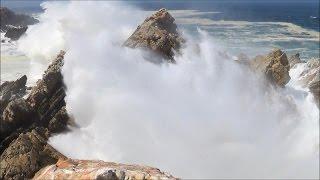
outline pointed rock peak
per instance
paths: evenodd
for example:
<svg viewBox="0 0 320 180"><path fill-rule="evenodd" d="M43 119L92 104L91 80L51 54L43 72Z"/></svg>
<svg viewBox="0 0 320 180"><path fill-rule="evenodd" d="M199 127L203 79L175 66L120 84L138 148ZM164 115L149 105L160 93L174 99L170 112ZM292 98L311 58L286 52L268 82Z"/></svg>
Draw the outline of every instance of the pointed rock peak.
<svg viewBox="0 0 320 180"><path fill-rule="evenodd" d="M151 50L152 54L156 54L165 59L169 61L174 62L174 51L179 52L183 40L177 31L177 25L174 23L175 19L170 15L166 9L162 8L147 18L145 20L142 24L138 26L134 33L125 41L124 46L132 48L139 48ZM147 59L154 62L157 62L157 57L156 59L153 55L147 58Z"/></svg>

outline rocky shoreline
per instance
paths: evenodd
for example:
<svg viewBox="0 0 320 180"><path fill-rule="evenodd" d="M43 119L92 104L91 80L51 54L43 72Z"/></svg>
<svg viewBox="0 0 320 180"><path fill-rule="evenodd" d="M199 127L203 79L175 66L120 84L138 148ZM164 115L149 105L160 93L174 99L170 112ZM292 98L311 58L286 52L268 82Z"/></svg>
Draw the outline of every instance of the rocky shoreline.
<svg viewBox="0 0 320 180"><path fill-rule="evenodd" d="M109 162L81 160L74 160L70 159L59 152L47 143L49 137L55 134L68 131L70 126L76 126L77 120L72 117L66 110L67 105L65 101L66 94L61 71L64 63L64 57L66 52L61 51L52 62L44 73L42 77L31 90L28 95L26 85L27 77L23 76L15 81L5 82L1 84L0 97L1 104L0 109L0 132L1 147L0 145L1 158L0 179L23 179L27 178L42 179L149 179L176 179L175 177L163 172L158 169L145 166L133 165L127 165ZM166 9L161 9L149 17L148 17L124 43L123 45L130 48L140 48L150 52L150 56L146 57L146 60L158 63L175 63L174 55L179 53L180 49L183 45L184 41L177 29L174 19ZM259 76L265 78L269 84L278 88L283 88L290 80L289 69L299 64L304 63L308 67L301 75L301 81L314 95L316 103L319 105L320 84L319 79L319 71L320 65L319 60L312 62L302 62L297 54L288 58L286 54L282 50L277 49L264 56L258 56L253 59L239 58L236 62L247 67ZM158 61L166 58L167 62ZM1 19L1 27L3 27L3 22ZM1 9L1 14L5 10Z"/></svg>

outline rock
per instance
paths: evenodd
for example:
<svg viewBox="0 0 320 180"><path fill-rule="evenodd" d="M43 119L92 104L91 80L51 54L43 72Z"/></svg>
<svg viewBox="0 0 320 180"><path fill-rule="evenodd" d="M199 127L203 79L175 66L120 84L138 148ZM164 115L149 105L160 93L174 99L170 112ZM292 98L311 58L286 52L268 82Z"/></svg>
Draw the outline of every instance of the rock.
<svg viewBox="0 0 320 180"><path fill-rule="evenodd" d="M300 54L298 53L297 53L294 55L290 56L288 60L291 68L296 64L300 63L304 63L303 62L300 58Z"/></svg>
<svg viewBox="0 0 320 180"><path fill-rule="evenodd" d="M31 92L26 101L37 114L39 118L39 123L45 127L51 126L48 128L51 130L60 130L62 129L61 125L65 125L66 118L67 114L59 116L62 112L66 112L64 108L66 104L64 99L66 95L65 93L62 75L61 73L61 69L63 65L63 61L65 52L61 51L57 57L52 63L45 72L41 80L38 81L36 86L32 88ZM58 123L59 119L62 121Z"/></svg>
<svg viewBox="0 0 320 180"><path fill-rule="evenodd" d="M30 107L25 101L24 99L20 98L14 100L10 102L4 110L2 116L0 120L1 124L0 125L0 139L1 141L5 139L8 135L17 129L21 127L28 127L32 122L33 117L33 112Z"/></svg>
<svg viewBox="0 0 320 180"><path fill-rule="evenodd" d="M158 169L146 166L120 164L111 162L107 162L91 160L76 160L69 159L65 160L59 160L56 164L47 166L39 171L33 178L34 180L51 179L89 179L110 180L139 179L143 179L147 180L152 179L178 179L170 175L162 172Z"/></svg>
<svg viewBox="0 0 320 180"><path fill-rule="evenodd" d="M0 23L0 27L2 31L6 31L8 29L8 25L11 25L16 27L25 26L31 25L40 22L34 18L27 15L20 14L16 14L12 11L9 9L5 7L0 7L0 16L1 20Z"/></svg>
<svg viewBox="0 0 320 180"><path fill-rule="evenodd" d="M8 28L6 33L5 36L6 37L10 38L12 40L18 40L26 31L28 27L24 26L26 27L10 27Z"/></svg>
<svg viewBox="0 0 320 180"><path fill-rule="evenodd" d="M25 84L26 78L25 76L14 82L5 82L1 87L2 99L5 99L9 104L4 106L5 112L0 116L1 142L0 150L1 152L8 147L9 144L23 132L30 131L35 128L42 127L48 129L48 133L57 133L68 129L67 126L70 119L66 111L65 106L66 104L64 100L65 94L61 70L63 64L64 52L61 52L45 72L41 80L38 81L36 86L32 88L30 93L26 100L22 99L12 98L11 95L19 93L22 86L25 93Z"/></svg>
<svg viewBox="0 0 320 180"><path fill-rule="evenodd" d="M183 40L179 35L177 31L177 25L174 23L175 19L170 15L166 9L161 9L156 12L150 17L146 18L142 24L138 26L134 33L125 41L124 46L132 48L137 48L148 49L155 54L159 55L170 62L174 62L174 51L179 51ZM154 57L152 57L152 58L154 62Z"/></svg>
<svg viewBox="0 0 320 180"><path fill-rule="evenodd" d="M16 98L20 98L24 96L26 92L26 86L27 78L25 74L24 76L23 76L15 81L7 81L0 85L0 103L1 101L0 110L1 115L4 109L10 101Z"/></svg>
<svg viewBox="0 0 320 180"><path fill-rule="evenodd" d="M62 132L66 130L67 130L67 125L71 123L69 123L70 119L69 116L65 108L66 107L62 107L49 122L48 127L48 128L51 133L57 133Z"/></svg>
<svg viewBox="0 0 320 180"><path fill-rule="evenodd" d="M319 81L312 82L309 86L310 92L313 94L314 98L315 101L319 109L320 105L320 81L318 80Z"/></svg>
<svg viewBox="0 0 320 180"><path fill-rule="evenodd" d="M41 128L37 128L27 133L20 134L18 138L13 141L5 151L1 154L0 171L0 179L25 179L32 178L37 171L46 166L52 164L56 163L58 159L66 159L66 157L61 154L52 147L45 141L47 141L45 133L45 129Z"/></svg>
<svg viewBox="0 0 320 180"><path fill-rule="evenodd" d="M250 65L252 69L258 72L264 73L265 77L271 82L281 87L283 87L289 82L290 78L289 73L290 67L286 54L279 49L273 51L266 56L259 56L255 57L253 61L251 61Z"/></svg>

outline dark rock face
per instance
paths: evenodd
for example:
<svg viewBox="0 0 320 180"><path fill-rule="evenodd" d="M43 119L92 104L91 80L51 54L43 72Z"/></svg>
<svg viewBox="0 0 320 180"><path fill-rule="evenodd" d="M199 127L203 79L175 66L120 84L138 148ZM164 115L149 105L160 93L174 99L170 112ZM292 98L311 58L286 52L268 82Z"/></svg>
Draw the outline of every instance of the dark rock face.
<svg viewBox="0 0 320 180"><path fill-rule="evenodd" d="M26 91L26 86L27 78L25 75L15 81L7 81L0 85L0 105L0 113L2 113L4 109L10 101L14 99L23 97L25 95Z"/></svg>
<svg viewBox="0 0 320 180"><path fill-rule="evenodd" d="M28 27L24 26L26 27L10 27L8 28L6 33L5 36L6 37L10 38L12 40L18 40L26 31Z"/></svg>
<svg viewBox="0 0 320 180"><path fill-rule="evenodd" d="M166 9L161 9L155 13L150 17L147 18L142 24L138 26L134 33L125 41L124 46L135 48L149 49L152 52L166 59L170 62L174 62L174 51L179 51L183 40L179 35L177 31L177 27L175 23L174 24L175 19L168 13ZM154 58L156 57L151 57Z"/></svg>
<svg viewBox="0 0 320 180"><path fill-rule="evenodd" d="M17 14L5 7L0 7L0 16L1 20L0 23L0 27L2 31L6 31L8 29L8 25L16 26L17 27L22 26L26 26L34 24L39 22L39 21L27 15Z"/></svg>
<svg viewBox="0 0 320 180"><path fill-rule="evenodd" d="M25 101L23 98L19 98L11 101L4 110L2 116L0 127L1 141L10 134L14 131L20 127L28 127L32 122L34 115L33 117L33 112L30 107Z"/></svg>
<svg viewBox="0 0 320 180"><path fill-rule="evenodd" d="M286 54L279 49L273 51L266 56L257 56L250 64L253 70L264 73L264 74L269 81L279 86L279 87L283 87L289 82L290 78L289 73L290 67Z"/></svg>
<svg viewBox="0 0 320 180"><path fill-rule="evenodd" d="M25 94L26 87L25 86L27 78L24 76L17 80L10 82L6 82L1 85L1 98L6 104L1 103L3 110L0 115L1 119L0 129L1 137L0 151L1 155L1 163L0 179L17 179L32 178L35 173L41 168L47 165L56 163L59 158L65 158L63 156L46 143L48 137L53 133L61 132L66 130L70 119L65 107L66 104L64 100L65 93L61 71L63 64L64 52L61 52L44 73L42 79L38 81L36 86L32 88L27 100L21 97Z"/></svg>
<svg viewBox="0 0 320 180"><path fill-rule="evenodd" d="M52 164L56 163L60 159L66 159L66 157L61 154L48 144L47 143L46 135L45 129L41 128L37 128L29 132L20 134L18 138L13 141L7 149L3 152L1 156L0 169L0 179L19 179L32 178L37 171L43 167Z"/></svg>

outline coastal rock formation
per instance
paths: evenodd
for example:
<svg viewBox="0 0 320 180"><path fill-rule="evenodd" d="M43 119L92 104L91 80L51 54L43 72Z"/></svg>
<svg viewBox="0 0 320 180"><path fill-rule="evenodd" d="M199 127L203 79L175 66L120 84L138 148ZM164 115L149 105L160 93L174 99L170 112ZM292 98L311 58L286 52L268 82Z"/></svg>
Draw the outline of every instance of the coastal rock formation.
<svg viewBox="0 0 320 180"><path fill-rule="evenodd" d="M290 78L289 73L290 67L286 54L279 49L273 51L266 56L258 56L253 59L253 61L251 61L250 65L252 69L258 72L264 73L264 74L269 81L281 87L283 87L289 82Z"/></svg>
<svg viewBox="0 0 320 180"><path fill-rule="evenodd" d="M28 27L27 26L21 27L17 27L9 26L7 30L5 36L6 37L10 38L12 40L18 40L26 31Z"/></svg>
<svg viewBox="0 0 320 180"><path fill-rule="evenodd" d="M33 119L33 112L30 107L25 101L23 98L18 98L20 99L15 99L9 102L7 106L4 110L1 118L0 131L1 137L0 139L1 141L17 129L21 127L25 128L29 126L32 123Z"/></svg>
<svg viewBox="0 0 320 180"><path fill-rule="evenodd" d="M10 101L14 99L23 97L25 95L26 91L26 85L27 79L26 74L15 81L7 81L0 85L0 111L1 115L4 109Z"/></svg>
<svg viewBox="0 0 320 180"><path fill-rule="evenodd" d="M174 62L174 51L179 51L183 40L179 35L177 31L177 26L174 22L175 20L169 13L166 9L161 9L155 13L150 17L146 18L144 22L138 26L134 33L125 41L124 46L132 48L137 48L148 49L155 54L159 55L170 62ZM153 55L153 62L155 58Z"/></svg>
<svg viewBox="0 0 320 180"><path fill-rule="evenodd" d="M304 69L300 75L299 73L298 82L301 86L305 88L309 88L310 91L314 96L315 101L319 108L320 102L320 59L311 59L306 62L307 63L303 62L298 65L300 65L304 66Z"/></svg>
<svg viewBox="0 0 320 180"><path fill-rule="evenodd" d="M291 69L295 64L302 63L304 62L300 59L300 55L301 54L297 53L296 54L289 57L288 59Z"/></svg>
<svg viewBox="0 0 320 180"><path fill-rule="evenodd" d="M46 135L45 129L41 128L37 128L29 132L20 134L18 138L14 140L6 150L1 154L0 171L0 179L21 179L32 178L37 171L43 167L52 164L56 163L58 159L65 159L66 157L61 154L48 144L47 143Z"/></svg>
<svg viewBox="0 0 320 180"><path fill-rule="evenodd" d="M45 72L41 80L38 81L36 86L32 88L31 92L26 100L21 97L25 94L26 75L16 81L6 82L1 85L1 96L2 100L8 103L3 105L3 112L1 112L1 122L0 126L1 138L0 152L4 152L6 149L11 148L11 143L23 133L28 133L37 128L44 128L49 134L61 132L67 130L67 125L69 124L70 120L69 116L65 108L65 102L64 100L65 94L61 71L63 64L64 52L62 51L48 68Z"/></svg>
<svg viewBox="0 0 320 180"><path fill-rule="evenodd" d="M34 18L27 15L19 14L14 13L14 12L9 9L5 7L0 7L0 20L1 18L0 25L1 31L5 31L8 29L8 25L19 27L23 26L23 27L34 24L40 22Z"/></svg>
<svg viewBox="0 0 320 180"><path fill-rule="evenodd" d="M162 179L177 179L170 175L162 172L158 169L146 166L118 164L119 163L108 162L89 160L73 160L69 159L67 160L59 160L56 164L48 166L44 168L37 172L33 179L35 180L50 179L86 179L109 180L114 180L137 179L141 180Z"/></svg>

